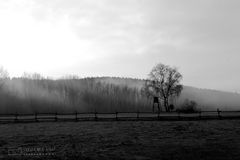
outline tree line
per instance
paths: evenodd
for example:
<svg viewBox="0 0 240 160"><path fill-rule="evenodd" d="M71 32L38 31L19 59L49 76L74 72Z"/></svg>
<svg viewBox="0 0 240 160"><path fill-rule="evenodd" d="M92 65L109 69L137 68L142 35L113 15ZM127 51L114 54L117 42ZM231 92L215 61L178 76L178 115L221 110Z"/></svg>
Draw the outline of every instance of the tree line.
<svg viewBox="0 0 240 160"><path fill-rule="evenodd" d="M0 67L0 109L1 113L5 112L9 113L16 112L22 112L26 113L33 112L72 112L76 111L83 112L91 111L104 112L109 112L124 111L128 112L137 111L150 111L153 97L158 97L164 107L165 111L170 111L172 108L169 103L175 98L179 96L183 88L180 83L182 76L177 69L160 63L153 67L143 87L139 88L135 87L130 87L127 85L119 85L100 81L98 78L80 78L77 76L71 76L65 77L55 80L43 77L43 76L37 73L25 73L20 77L10 79L7 71Z"/></svg>
<svg viewBox="0 0 240 160"><path fill-rule="evenodd" d="M0 91L0 113L16 113L14 112L22 113L51 112L90 112L94 111L101 112L109 112L124 111L128 112L133 111L147 111L149 105L147 99L143 93L137 88L131 88L125 85L118 85L101 82L94 78L86 78L82 79L78 78L72 79L61 79L55 80L43 78L44 77L38 78L23 77L19 78L5 79L2 87Z"/></svg>

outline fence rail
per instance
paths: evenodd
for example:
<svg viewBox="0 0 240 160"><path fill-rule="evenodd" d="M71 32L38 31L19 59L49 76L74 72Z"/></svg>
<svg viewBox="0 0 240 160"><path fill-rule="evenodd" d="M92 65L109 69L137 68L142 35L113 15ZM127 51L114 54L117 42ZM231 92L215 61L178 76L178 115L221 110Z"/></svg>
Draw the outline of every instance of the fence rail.
<svg viewBox="0 0 240 160"><path fill-rule="evenodd" d="M0 114L0 123L19 122L33 122L56 121L111 121L116 120L114 121L144 120L148 121L159 120L198 120L221 119L240 119L240 111L223 111L218 110L214 111L202 111L193 113L171 112L142 112L138 111L134 112L114 112L110 113L98 112L90 112L82 113L84 112L64 113L43 113L21 114L17 113L13 114Z"/></svg>

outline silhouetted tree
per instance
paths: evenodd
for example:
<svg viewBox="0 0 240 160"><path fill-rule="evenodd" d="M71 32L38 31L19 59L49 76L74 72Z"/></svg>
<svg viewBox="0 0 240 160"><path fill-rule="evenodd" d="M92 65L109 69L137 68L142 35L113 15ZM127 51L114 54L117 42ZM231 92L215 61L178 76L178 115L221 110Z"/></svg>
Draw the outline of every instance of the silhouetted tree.
<svg viewBox="0 0 240 160"><path fill-rule="evenodd" d="M170 111L169 104L169 99L170 97L179 96L183 88L183 87L180 83L182 76L175 67L170 67L170 66L159 63L152 69L149 75L149 77L146 81L145 85L145 89L146 89L149 95L150 93L153 97L156 96L160 97L163 101L164 105L166 111Z"/></svg>
<svg viewBox="0 0 240 160"><path fill-rule="evenodd" d="M44 79L44 78L41 74L37 73L30 73L24 72L21 78L26 79L39 80Z"/></svg>

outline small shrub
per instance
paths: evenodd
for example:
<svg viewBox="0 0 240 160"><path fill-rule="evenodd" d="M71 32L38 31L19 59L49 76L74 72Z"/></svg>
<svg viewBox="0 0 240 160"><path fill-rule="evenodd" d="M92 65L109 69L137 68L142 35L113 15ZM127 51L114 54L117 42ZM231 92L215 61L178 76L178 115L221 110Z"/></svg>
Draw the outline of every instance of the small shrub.
<svg viewBox="0 0 240 160"><path fill-rule="evenodd" d="M169 105L169 110L172 111L175 109L175 106L172 104Z"/></svg>
<svg viewBox="0 0 240 160"><path fill-rule="evenodd" d="M177 112L188 113L195 113L200 111L201 110L197 108L197 103L196 102L192 100L190 102L187 98L182 105L181 104L180 108L176 109Z"/></svg>

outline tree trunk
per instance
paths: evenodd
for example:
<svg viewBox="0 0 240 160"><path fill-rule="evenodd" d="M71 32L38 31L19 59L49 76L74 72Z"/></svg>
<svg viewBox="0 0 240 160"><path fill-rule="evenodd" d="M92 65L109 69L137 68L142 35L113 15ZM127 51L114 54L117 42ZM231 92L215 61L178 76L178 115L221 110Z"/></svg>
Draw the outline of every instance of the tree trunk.
<svg viewBox="0 0 240 160"><path fill-rule="evenodd" d="M164 105L166 112L169 112L168 99L169 98L164 98Z"/></svg>

